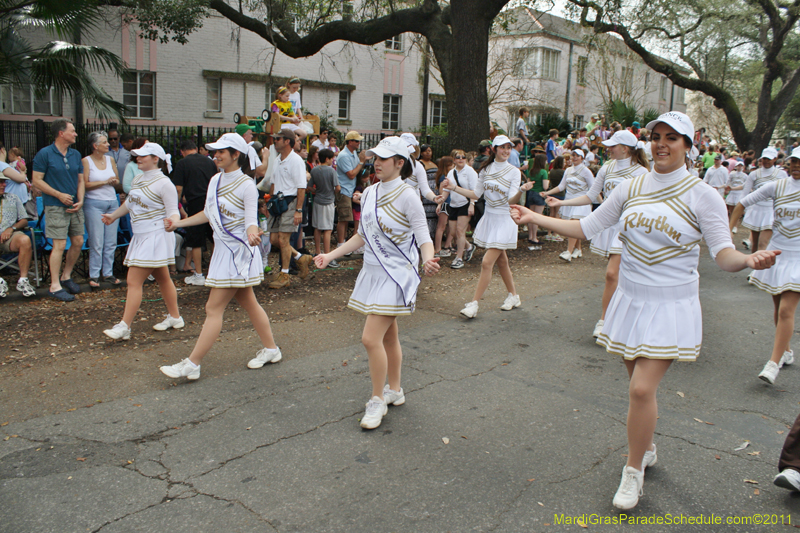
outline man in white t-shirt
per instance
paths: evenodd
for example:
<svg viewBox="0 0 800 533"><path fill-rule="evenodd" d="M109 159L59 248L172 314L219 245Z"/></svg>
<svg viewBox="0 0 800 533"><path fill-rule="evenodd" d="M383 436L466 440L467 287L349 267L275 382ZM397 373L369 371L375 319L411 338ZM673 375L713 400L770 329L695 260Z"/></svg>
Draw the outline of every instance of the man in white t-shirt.
<svg viewBox="0 0 800 533"><path fill-rule="evenodd" d="M291 259L295 258L298 268L300 279L306 279L313 256L301 254L290 245L291 234L297 231L302 220L302 208L307 184L305 162L294 150L294 145L297 141L294 133L291 129L285 128L273 136L276 150L280 156L274 160L275 167L272 175L269 194L273 198L281 193L289 206L286 211L274 218L270 212L267 223L267 227L271 237L271 245L280 247L281 255L281 270L269 285L270 288L277 289L288 287L291 283L289 269Z"/></svg>
<svg viewBox="0 0 800 533"><path fill-rule="evenodd" d="M723 156L720 152L715 155L713 166L707 169L703 181L712 187L716 189L720 196L724 197L724 191L729 178L729 173L727 169L720 164L722 164Z"/></svg>
<svg viewBox="0 0 800 533"><path fill-rule="evenodd" d="M330 132L326 129L321 129L318 139L313 142L311 146L316 146L320 150L329 148L328 133Z"/></svg>

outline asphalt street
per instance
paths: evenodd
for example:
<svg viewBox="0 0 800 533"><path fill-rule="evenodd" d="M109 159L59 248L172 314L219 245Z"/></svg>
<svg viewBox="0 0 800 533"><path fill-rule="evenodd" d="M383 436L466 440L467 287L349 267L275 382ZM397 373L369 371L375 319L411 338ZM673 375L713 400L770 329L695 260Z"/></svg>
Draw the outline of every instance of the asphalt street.
<svg viewBox="0 0 800 533"><path fill-rule="evenodd" d="M774 387L756 378L771 350L773 335L771 298L746 283L745 274L720 272L705 252L701 261L701 297L704 314L704 343L697 363L674 363L659 390L658 461L647 473L639 507L623 515L611 503L626 458L627 375L620 359L604 352L591 338L603 287L599 285L526 300L521 308L507 313L486 304L474 321L454 317L438 324L402 328L406 405L393 407L378 430L362 431L358 425L370 388L365 352L360 344L342 346L254 371L240 371L137 396L0 427L0 532L337 532L720 531L789 531L785 525L726 525L725 521L774 520L800 525L800 497L772 485L781 445L800 408L800 364L782 370ZM597 525L591 522L632 517L678 521L715 515L722 525Z"/></svg>

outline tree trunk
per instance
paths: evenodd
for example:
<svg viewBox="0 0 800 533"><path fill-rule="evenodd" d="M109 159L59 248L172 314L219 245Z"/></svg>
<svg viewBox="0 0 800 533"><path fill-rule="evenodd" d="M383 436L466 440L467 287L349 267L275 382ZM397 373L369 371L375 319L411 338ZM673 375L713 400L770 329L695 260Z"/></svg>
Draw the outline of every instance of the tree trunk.
<svg viewBox="0 0 800 533"><path fill-rule="evenodd" d="M487 19L486 9L482 0L453 0L451 4L451 28L452 34L447 52L435 51L441 69L445 87L449 141L451 148L459 148L467 151L477 150L480 141L489 137L489 129L488 98L486 76L488 61L489 32L492 18ZM446 53L449 60L444 63L438 58Z"/></svg>

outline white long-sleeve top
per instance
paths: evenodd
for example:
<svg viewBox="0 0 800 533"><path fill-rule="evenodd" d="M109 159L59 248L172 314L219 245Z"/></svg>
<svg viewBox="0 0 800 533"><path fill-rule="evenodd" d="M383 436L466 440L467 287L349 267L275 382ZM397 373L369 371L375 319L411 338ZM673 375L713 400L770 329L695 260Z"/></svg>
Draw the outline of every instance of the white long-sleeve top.
<svg viewBox="0 0 800 533"><path fill-rule="evenodd" d="M727 184L729 177L729 171L724 167L720 166L719 168L713 167L707 168L703 181L712 187L716 189L720 196L724 196L724 189Z"/></svg>
<svg viewBox="0 0 800 533"><path fill-rule="evenodd" d="M230 173L222 172L212 177L209 183L209 188L214 187L218 192L217 200L219 210L222 215L221 222L228 231L247 242L246 229L251 226L258 226L258 193L254 181L239 169Z"/></svg>
<svg viewBox="0 0 800 533"><path fill-rule="evenodd" d="M788 178L787 173L773 165L770 169L758 168L749 174L744 184L742 192L743 196L749 195L752 191L756 191L770 182ZM762 201L755 204L764 207L771 207L771 202L767 201Z"/></svg>
<svg viewBox="0 0 800 533"><path fill-rule="evenodd" d="M426 171L423 165L418 161L414 161L414 170L411 176L405 180L405 183L412 187L417 192L418 197L421 193L422 197L427 198L427 193L435 194L431 189L429 185Z"/></svg>
<svg viewBox="0 0 800 533"><path fill-rule="evenodd" d="M735 171L730 173L728 181L727 186L731 187L735 187L742 186L745 182L747 178L747 174L743 172L739 171Z"/></svg>
<svg viewBox="0 0 800 533"><path fill-rule="evenodd" d="M594 175L585 165L581 165L569 167L565 172L563 177L556 190L562 191L566 190L565 200L579 197L588 193L592 187L594 180Z"/></svg>
<svg viewBox="0 0 800 533"><path fill-rule="evenodd" d="M760 202L771 202L774 210L773 234L768 249L774 249L792 251L800 251L800 181L792 178L786 178L768 183L743 198L740 202L745 208Z"/></svg>
<svg viewBox="0 0 800 533"><path fill-rule="evenodd" d="M163 219L179 213L177 190L169 178L163 175L160 169L153 169L135 177L130 191L127 197L125 204L131 216L132 229L134 233L143 233L163 228Z"/></svg>
<svg viewBox="0 0 800 533"><path fill-rule="evenodd" d="M478 198L484 195L486 211L501 214L510 214L510 199L519 192L521 181L521 175L519 170L507 161L503 162L495 161L479 172L477 184L474 190Z"/></svg>
<svg viewBox="0 0 800 533"><path fill-rule="evenodd" d="M615 187L625 179L629 179L641 175L646 174L648 170L638 164L632 164L631 157L626 159L610 160L600 168L587 195L593 203L598 203L599 195L602 191L604 198L608 198Z"/></svg>
<svg viewBox="0 0 800 533"><path fill-rule="evenodd" d="M642 176L624 181L616 187L608 199L587 217L580 220L581 228L588 239L619 222L620 238L623 242L620 271L629 281L650 286L675 286L689 283L698 279L699 245L701 238L705 240L713 257L723 249L734 247L728 225L727 210L723 200L714 189L689 174L684 166L671 173L662 174L652 171Z"/></svg>
<svg viewBox="0 0 800 533"><path fill-rule="evenodd" d="M457 172L458 176L458 184L461 188L474 191L477 185L478 179L478 175L471 166L466 165L460 170L453 169L448 172L447 178L450 184L456 184L454 173ZM468 203L469 199L462 195L453 191L449 191L450 205L455 208L462 207Z"/></svg>
<svg viewBox="0 0 800 533"><path fill-rule="evenodd" d="M418 194L411 186L399 178L386 182L379 182L369 187L377 189L377 204L384 216L378 215L378 222L384 232L409 259L418 257L416 248L427 242L432 242L428 228L426 215ZM381 265L370 246L366 246L364 257L364 263L377 266ZM359 225L359 235L366 240L363 230L363 225ZM362 217L366 214L362 212Z"/></svg>

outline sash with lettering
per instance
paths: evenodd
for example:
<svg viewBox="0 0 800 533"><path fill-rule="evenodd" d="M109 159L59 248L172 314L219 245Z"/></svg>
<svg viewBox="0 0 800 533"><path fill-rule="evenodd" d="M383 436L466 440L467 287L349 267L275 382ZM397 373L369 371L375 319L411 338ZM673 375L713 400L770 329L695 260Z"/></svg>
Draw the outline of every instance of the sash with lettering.
<svg viewBox="0 0 800 533"><path fill-rule="evenodd" d="M254 256L254 248L240 238L234 235L224 227L218 199L218 192L224 173L222 172L212 178L207 192L206 207L205 212L214 231L215 243L220 242L231 251L236 271L240 276L247 278L250 266ZM224 176L234 180L245 174L240 169Z"/></svg>
<svg viewBox="0 0 800 533"><path fill-rule="evenodd" d="M417 271L416 265L417 261L409 258L386 234L381 227L380 222L381 218L388 220L389 216L378 204L378 190L380 183L366 189L361 199L362 213L361 225L368 245L379 263L386 273L399 287L403 295L404 305L409 306L414 302L421 279ZM411 247L417 246L412 236Z"/></svg>

